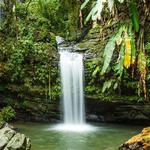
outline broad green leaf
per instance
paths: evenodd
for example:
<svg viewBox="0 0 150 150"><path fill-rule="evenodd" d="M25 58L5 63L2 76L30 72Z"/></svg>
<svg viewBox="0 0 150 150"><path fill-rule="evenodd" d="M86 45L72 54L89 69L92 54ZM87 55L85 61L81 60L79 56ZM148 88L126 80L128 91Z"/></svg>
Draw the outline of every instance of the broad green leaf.
<svg viewBox="0 0 150 150"><path fill-rule="evenodd" d="M102 75L107 71L107 67L108 68L111 61L111 57L112 58L115 47L115 43L120 39L121 39L121 37L124 30L125 32L125 26L121 26L117 34L111 38L110 39L107 44L104 50L104 54L103 55L104 59L104 63L102 68L101 75Z"/></svg>
<svg viewBox="0 0 150 150"><path fill-rule="evenodd" d="M93 5L93 8L90 12L86 18L85 22L88 22L92 16L93 15L94 7Z"/></svg>
<svg viewBox="0 0 150 150"><path fill-rule="evenodd" d="M129 35L131 39L131 64L134 65L136 60L136 54L137 50L136 49L135 36L132 30L132 25L130 25L129 30Z"/></svg>
<svg viewBox="0 0 150 150"><path fill-rule="evenodd" d="M138 32L139 30L139 17L137 7L136 0L131 0L129 4L131 18L133 26L135 31Z"/></svg>
<svg viewBox="0 0 150 150"><path fill-rule="evenodd" d="M81 10L85 8L85 7L88 3L90 0L85 0L83 4L81 6Z"/></svg>
<svg viewBox="0 0 150 150"><path fill-rule="evenodd" d="M104 63L101 71L101 75L102 75L107 71L107 67L108 68L111 61L111 57L112 58L115 47L115 39L116 41L115 36L114 36L111 38L110 39L107 44L104 50L104 54L103 55L104 59Z"/></svg>
<svg viewBox="0 0 150 150"><path fill-rule="evenodd" d="M121 45L121 46L120 50L118 63L115 68L117 76L118 74L121 79L121 77L123 72L124 66L123 68L124 60L124 51L125 47L123 42Z"/></svg>
<svg viewBox="0 0 150 150"><path fill-rule="evenodd" d="M101 18L101 13L103 9L105 0L97 0L96 8L97 10L97 19L100 20Z"/></svg>
<svg viewBox="0 0 150 150"><path fill-rule="evenodd" d="M93 71L92 75L93 77L100 71L100 67L98 65L94 71Z"/></svg>
<svg viewBox="0 0 150 150"><path fill-rule="evenodd" d="M92 16L92 20L94 21L98 19L99 21L101 18L101 13L104 7L104 2L105 4L106 0L98 0L93 4L92 9L86 19L86 22L89 21L89 20ZM83 6L87 3L84 4L83 2L84 5Z"/></svg>
<svg viewBox="0 0 150 150"><path fill-rule="evenodd" d="M114 79L110 79L110 80L105 81L103 85L102 92L103 93L112 86L112 84L114 81Z"/></svg>

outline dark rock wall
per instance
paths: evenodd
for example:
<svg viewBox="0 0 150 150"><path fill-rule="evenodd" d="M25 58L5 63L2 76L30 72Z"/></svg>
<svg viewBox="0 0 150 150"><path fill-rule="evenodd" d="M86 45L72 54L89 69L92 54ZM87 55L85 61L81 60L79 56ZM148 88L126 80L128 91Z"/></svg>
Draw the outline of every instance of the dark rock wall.
<svg viewBox="0 0 150 150"><path fill-rule="evenodd" d="M111 102L107 101L103 101L96 99L90 99L86 100L86 106L87 119L88 121L105 122L120 123L139 124L149 124L150 122L150 103L145 103L127 102L125 100L121 102L113 101Z"/></svg>

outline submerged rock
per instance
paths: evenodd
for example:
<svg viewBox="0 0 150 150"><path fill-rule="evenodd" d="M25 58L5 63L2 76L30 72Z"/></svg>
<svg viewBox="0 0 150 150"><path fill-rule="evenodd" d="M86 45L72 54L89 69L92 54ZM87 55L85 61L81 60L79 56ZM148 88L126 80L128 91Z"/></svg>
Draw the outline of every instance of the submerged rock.
<svg viewBox="0 0 150 150"><path fill-rule="evenodd" d="M126 142L119 147L119 150L150 150L150 127L146 128L144 128L140 134L134 136Z"/></svg>
<svg viewBox="0 0 150 150"><path fill-rule="evenodd" d="M30 150L31 148L31 143L29 138L28 138L23 134L17 132L7 124L4 124L2 128L0 130L0 150Z"/></svg>

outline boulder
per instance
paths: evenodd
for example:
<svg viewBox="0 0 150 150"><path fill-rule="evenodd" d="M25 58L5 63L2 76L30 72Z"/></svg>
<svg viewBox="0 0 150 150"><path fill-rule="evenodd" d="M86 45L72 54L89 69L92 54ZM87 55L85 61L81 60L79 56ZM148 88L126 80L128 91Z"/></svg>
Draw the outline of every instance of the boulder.
<svg viewBox="0 0 150 150"><path fill-rule="evenodd" d="M11 141L11 138L15 135L15 131L9 128L9 127L5 127L1 129L0 132L0 148L1 150L5 148L5 147L9 141L10 139Z"/></svg>
<svg viewBox="0 0 150 150"><path fill-rule="evenodd" d="M7 124L3 125L3 128L0 129L0 150L30 150L31 148L31 143L29 138L28 138L23 134L17 132Z"/></svg>
<svg viewBox="0 0 150 150"><path fill-rule="evenodd" d="M150 150L150 127L146 128L144 128L140 134L134 136L126 142L119 147L119 150Z"/></svg>

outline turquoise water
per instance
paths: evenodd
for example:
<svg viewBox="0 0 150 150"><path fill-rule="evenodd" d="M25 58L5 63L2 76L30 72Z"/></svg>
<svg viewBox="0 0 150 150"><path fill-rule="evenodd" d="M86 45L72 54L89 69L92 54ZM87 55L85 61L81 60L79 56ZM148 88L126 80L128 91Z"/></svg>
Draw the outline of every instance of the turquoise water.
<svg viewBox="0 0 150 150"><path fill-rule="evenodd" d="M52 130L55 125L46 124L40 123L17 123L12 125L20 130L18 131L26 134L26 136L30 137L32 142L32 150L117 150L118 146L122 143L124 142L132 136L138 133L139 133L142 128L143 127L137 126L120 125L108 124L93 124L95 131L87 132L67 132Z"/></svg>

